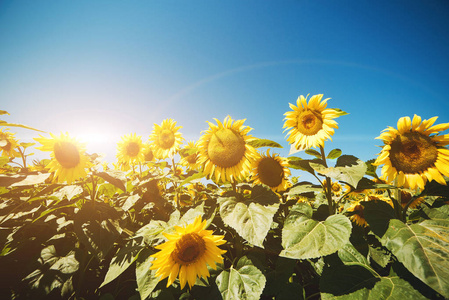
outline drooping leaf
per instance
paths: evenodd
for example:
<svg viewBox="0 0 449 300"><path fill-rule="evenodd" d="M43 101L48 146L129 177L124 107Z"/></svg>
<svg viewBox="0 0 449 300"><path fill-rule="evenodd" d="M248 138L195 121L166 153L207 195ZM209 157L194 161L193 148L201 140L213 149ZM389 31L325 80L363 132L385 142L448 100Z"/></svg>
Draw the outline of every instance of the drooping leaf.
<svg viewBox="0 0 449 300"><path fill-rule="evenodd" d="M372 232L378 236L382 237L384 233L385 233L389 226L389 221L392 219L396 219L395 212L391 205L384 201L380 200L375 200L371 201L362 201L361 203L364 208L363 213L365 219L369 225Z"/></svg>
<svg viewBox="0 0 449 300"><path fill-rule="evenodd" d="M335 167L329 167L327 168L321 164L311 162L310 165L315 171L336 180L345 182L349 184L353 187L356 187L358 182L360 181L365 174L366 168L367 168L365 163L359 159L353 156L349 155L341 155L338 159Z"/></svg>
<svg viewBox="0 0 449 300"><path fill-rule="evenodd" d="M274 214L276 213L279 207L279 197L267 187L260 185L256 185L251 192L251 199L249 199L242 201L235 196L229 196L219 197L217 201L219 204L220 214L225 224L235 229L239 235L252 244L263 248L263 242L272 224Z"/></svg>
<svg viewBox="0 0 449 300"><path fill-rule="evenodd" d="M381 240L382 244L392 252L396 257L411 273L443 296L449 298L449 220L426 220L418 224L407 225L399 220L392 219L388 228Z"/></svg>
<svg viewBox="0 0 449 300"><path fill-rule="evenodd" d="M248 144L255 148L267 147L278 148L283 148L281 145L273 141L266 139L256 139L249 141Z"/></svg>
<svg viewBox="0 0 449 300"><path fill-rule="evenodd" d="M309 155L314 156L319 159L321 159L321 155L320 152L317 151L313 149L307 149L306 148L305 153Z"/></svg>
<svg viewBox="0 0 449 300"><path fill-rule="evenodd" d="M266 279L262 272L254 265L250 259L245 256L240 259L235 267L231 266L229 270L224 270L217 276L216 281L218 288L221 293L223 300L232 300L239 299L244 300L259 299L266 284Z"/></svg>
<svg viewBox="0 0 449 300"><path fill-rule="evenodd" d="M9 187L25 186L39 184L44 182L50 175L50 173L39 173L37 174L22 174L10 175L0 174L0 186L6 187L11 186Z"/></svg>
<svg viewBox="0 0 449 300"><path fill-rule="evenodd" d="M125 173L120 171L114 170L108 170L108 171L96 173L94 174L102 178L106 181L112 184L123 191L126 191L126 180Z"/></svg>
<svg viewBox="0 0 449 300"><path fill-rule="evenodd" d="M148 248L144 248L139 254L136 263L136 273L137 289L140 295L141 299L146 299L150 295L157 285L159 281L159 278L155 276L157 270L150 270L154 258L150 256L155 252Z"/></svg>
<svg viewBox="0 0 449 300"><path fill-rule="evenodd" d="M98 287L100 288L105 285L117 278L121 274L137 259L138 255L143 248L143 246L131 241L127 243L124 247L119 249L116 254L112 259L105 277L103 283Z"/></svg>
<svg viewBox="0 0 449 300"><path fill-rule="evenodd" d="M323 191L323 190L322 186L318 185L315 185L309 182L300 182L291 187L288 193L286 193L290 196L300 195L303 194L319 192Z"/></svg>
<svg viewBox="0 0 449 300"><path fill-rule="evenodd" d="M348 243L352 227L350 220L345 215L331 215L324 221L319 221L312 219L313 210L308 204L300 203L292 207L289 214L286 218L282 232L282 245L284 249L280 254L282 256L297 259L303 259L314 258L331 254L337 251Z"/></svg>
<svg viewBox="0 0 449 300"><path fill-rule="evenodd" d="M330 151L326 158L331 159L335 159L341 156L342 152L342 150L340 149L334 149Z"/></svg>

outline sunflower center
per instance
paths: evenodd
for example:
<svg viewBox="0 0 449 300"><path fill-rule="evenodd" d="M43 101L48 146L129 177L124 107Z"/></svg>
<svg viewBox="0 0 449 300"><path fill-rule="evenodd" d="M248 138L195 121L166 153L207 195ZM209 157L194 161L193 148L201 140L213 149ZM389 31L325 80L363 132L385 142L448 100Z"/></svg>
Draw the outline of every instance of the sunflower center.
<svg viewBox="0 0 449 300"><path fill-rule="evenodd" d="M165 129L160 133L159 138L159 144L161 148L168 149L172 147L175 141L175 137L174 133L171 130Z"/></svg>
<svg viewBox="0 0 449 300"><path fill-rule="evenodd" d="M151 150L147 151L144 155L145 162L146 161L152 161L154 157L154 155L152 151L153 150Z"/></svg>
<svg viewBox="0 0 449 300"><path fill-rule="evenodd" d="M54 152L56 160L64 167L67 168L72 168L77 166L80 162L80 156L79 152L77 148L73 143L62 141L63 142L58 142L54 144Z"/></svg>
<svg viewBox="0 0 449 300"><path fill-rule="evenodd" d="M235 166L239 163L244 156L246 149L245 142L242 136L228 128L224 128L219 130L212 135L208 147L208 154L210 159L215 165L226 168Z"/></svg>
<svg viewBox="0 0 449 300"><path fill-rule="evenodd" d="M131 142L127 144L126 148L126 152L130 157L134 157L137 156L140 150L139 144L135 142Z"/></svg>
<svg viewBox="0 0 449 300"><path fill-rule="evenodd" d="M188 265L197 261L197 259L201 257L204 253L206 249L205 243L201 236L196 233L189 233L182 236L176 243L175 249L171 254L173 259L179 264Z"/></svg>
<svg viewBox="0 0 449 300"><path fill-rule="evenodd" d="M195 154L188 155L186 158L187 162L190 164L195 164L198 158L198 156L195 152Z"/></svg>
<svg viewBox="0 0 449 300"><path fill-rule="evenodd" d="M391 144L390 157L391 164L399 171L406 173L416 173L424 171L433 166L438 156L438 149L428 136L415 132L409 132L397 136Z"/></svg>
<svg viewBox="0 0 449 300"><path fill-rule="evenodd" d="M323 122L321 117L320 114L314 111L310 110L305 110L300 113L297 119L297 127L300 132L305 135L309 136L314 135L319 132L322 128Z"/></svg>
<svg viewBox="0 0 449 300"><path fill-rule="evenodd" d="M258 168L258 175L261 182L271 187L279 186L282 182L283 177L284 173L283 167L280 165L278 161L271 157L267 157L262 159L259 163Z"/></svg>
<svg viewBox="0 0 449 300"><path fill-rule="evenodd" d="M333 183L331 186L332 191L335 193L337 193L341 191L341 185L337 183Z"/></svg>

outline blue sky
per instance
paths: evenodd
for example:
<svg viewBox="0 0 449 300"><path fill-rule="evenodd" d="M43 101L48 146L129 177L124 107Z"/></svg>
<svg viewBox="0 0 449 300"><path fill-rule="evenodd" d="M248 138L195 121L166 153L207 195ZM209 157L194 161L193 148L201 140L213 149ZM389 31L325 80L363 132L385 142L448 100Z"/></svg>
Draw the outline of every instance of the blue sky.
<svg viewBox="0 0 449 300"><path fill-rule="evenodd" d="M201 131L208 128L206 121L221 120L228 115L235 119L247 119L245 124L255 129L251 133L257 137L271 139L283 145L277 152L285 156L289 149L282 129L284 114L300 95L323 93L330 107L338 107L350 113L337 119L339 125L332 142L326 142L326 149L339 148L364 160L374 158L379 151L380 141L374 139L387 125L395 126L399 117L420 114L424 119L439 115L438 123L449 122L449 2L444 0L414 1L205 1L154 1L150 0L120 1L15 1L1 0L0 8L0 109L9 111L11 116L3 116L6 121L26 124L53 133L65 132L97 139L88 145L88 152L105 152L110 163L114 160L116 145L122 135L135 132L147 140L154 123L160 124L165 118L173 118L183 127L182 132L186 140L198 140ZM36 133L18 129L17 137L24 140L31 139Z"/></svg>

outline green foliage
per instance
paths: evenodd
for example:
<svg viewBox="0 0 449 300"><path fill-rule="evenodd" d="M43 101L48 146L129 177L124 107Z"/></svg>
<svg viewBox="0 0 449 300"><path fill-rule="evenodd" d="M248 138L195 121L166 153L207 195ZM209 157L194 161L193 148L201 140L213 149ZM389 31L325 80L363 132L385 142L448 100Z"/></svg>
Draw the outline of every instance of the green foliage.
<svg viewBox="0 0 449 300"><path fill-rule="evenodd" d="M86 170L89 175L70 184L54 182L54 174L48 172L49 159L35 160L29 166L25 152L34 144L20 142L20 157L0 157L0 265L7 276L3 276L0 291L2 297L13 299L245 299L449 299L449 188L434 181L427 182L423 190L412 191L380 181L372 159L366 162L333 148L326 156L324 149L307 149L301 154L310 155L308 159L292 156L288 158L289 168L310 174L317 180L313 182L294 180L287 190L275 192L267 185L255 185L251 176L241 182L213 183L203 170L192 170L179 164L176 158L197 153L198 149L180 149L174 158L135 165L126 172L103 165L98 154L89 155L90 165ZM181 288L179 277L167 288L167 278L156 277L157 270L150 269L162 246L182 228L193 222L199 215L205 223L206 229L226 242L218 248L225 251L215 269L206 262L208 277L197 277L194 286ZM180 260L179 250L187 257L196 251L191 240L182 247L172 240L173 248L168 257ZM281 144L265 139L255 139L248 143L256 148L282 148ZM411 200L422 199L417 207L399 202L399 191L411 193ZM327 160L335 160L335 165L330 167ZM7 144L0 140L0 148ZM346 112L336 110L340 116ZM0 110L0 115L9 114Z"/></svg>

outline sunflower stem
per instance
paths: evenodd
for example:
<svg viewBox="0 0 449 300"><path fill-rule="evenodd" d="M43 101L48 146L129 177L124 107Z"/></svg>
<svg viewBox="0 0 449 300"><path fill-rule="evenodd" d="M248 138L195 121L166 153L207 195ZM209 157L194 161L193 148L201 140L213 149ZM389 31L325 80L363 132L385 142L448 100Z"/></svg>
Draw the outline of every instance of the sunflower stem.
<svg viewBox="0 0 449 300"><path fill-rule="evenodd" d="M93 174L91 174L92 185L91 198L93 202L93 205L95 205L96 191L96 182Z"/></svg>
<svg viewBox="0 0 449 300"><path fill-rule="evenodd" d="M332 199L331 188L331 179L327 176L325 176L326 180L326 185L325 187L323 186L325 190L325 194L328 201L329 213L331 215L332 215L336 212L335 211ZM325 153L324 148L321 144L320 146L320 150L323 163L326 169L327 168L328 168L326 160L326 156Z"/></svg>
<svg viewBox="0 0 449 300"><path fill-rule="evenodd" d="M23 152L21 148L22 147L18 147L19 152L20 152L23 164L23 169L26 169L26 158L25 153L25 149L24 147Z"/></svg>

